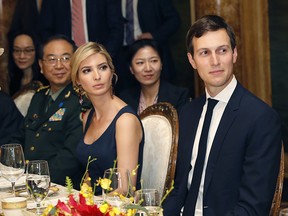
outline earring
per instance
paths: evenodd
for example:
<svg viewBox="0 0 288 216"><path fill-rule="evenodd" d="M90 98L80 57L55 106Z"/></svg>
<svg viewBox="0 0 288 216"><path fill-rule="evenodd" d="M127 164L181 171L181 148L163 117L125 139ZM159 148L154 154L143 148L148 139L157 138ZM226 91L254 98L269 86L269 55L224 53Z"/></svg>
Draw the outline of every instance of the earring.
<svg viewBox="0 0 288 216"><path fill-rule="evenodd" d="M74 91L76 92L79 98L79 102L81 106L83 103L83 98L86 94L86 93L80 84L77 84L73 86Z"/></svg>
<svg viewBox="0 0 288 216"><path fill-rule="evenodd" d="M112 77L110 89L110 93L113 100L114 95L113 82L114 79L114 84L115 86L118 80L118 75L114 72L113 71Z"/></svg>

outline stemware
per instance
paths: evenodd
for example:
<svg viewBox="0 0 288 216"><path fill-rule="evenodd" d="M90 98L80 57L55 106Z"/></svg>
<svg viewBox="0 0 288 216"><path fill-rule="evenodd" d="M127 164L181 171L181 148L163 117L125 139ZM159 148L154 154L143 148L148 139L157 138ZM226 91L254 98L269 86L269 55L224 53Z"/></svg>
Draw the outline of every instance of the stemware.
<svg viewBox="0 0 288 216"><path fill-rule="evenodd" d="M25 160L23 150L21 145L19 144L5 144L1 146L0 153L0 167L1 175L7 180L11 182L13 193L15 197L15 184L18 179L22 176L25 170Z"/></svg>
<svg viewBox="0 0 288 216"><path fill-rule="evenodd" d="M102 186L102 194L105 201L114 206L121 208L124 204L129 202L129 197L132 196L132 188L130 174L128 170L127 169L119 168L111 168L106 170L105 170L103 178L104 178L104 184L100 186ZM126 199L122 197L126 197L128 199Z"/></svg>
<svg viewBox="0 0 288 216"><path fill-rule="evenodd" d="M44 160L37 160L35 161L29 161L28 165L27 166L27 175L26 179L27 191L29 195L33 198L36 203L36 213L37 215L41 215L41 202L47 197L49 190L51 182L50 183L50 178L48 162Z"/></svg>
<svg viewBox="0 0 288 216"><path fill-rule="evenodd" d="M155 189L142 189L136 191L134 196L134 200L135 204L138 204L142 206L143 207L145 207L149 214L149 215L154 216L159 216L163 214L160 205L160 197L159 192ZM138 211L138 215L147 215L142 211Z"/></svg>

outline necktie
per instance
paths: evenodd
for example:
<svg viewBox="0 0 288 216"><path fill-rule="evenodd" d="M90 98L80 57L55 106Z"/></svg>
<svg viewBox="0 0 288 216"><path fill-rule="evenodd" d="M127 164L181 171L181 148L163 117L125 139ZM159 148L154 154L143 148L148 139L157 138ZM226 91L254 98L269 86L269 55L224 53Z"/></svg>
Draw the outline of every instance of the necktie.
<svg viewBox="0 0 288 216"><path fill-rule="evenodd" d="M73 38L77 46L79 46L85 43L86 42L85 39L84 26L83 17L83 13L82 0L72 0L72 30Z"/></svg>
<svg viewBox="0 0 288 216"><path fill-rule="evenodd" d="M126 36L126 42L129 46L134 40L134 30L133 13L133 0L126 0L126 22L125 26Z"/></svg>
<svg viewBox="0 0 288 216"><path fill-rule="evenodd" d="M198 153L193 174L193 176L190 188L185 202L183 216L189 216L194 214L195 208L196 203L199 191L199 188L202 176L203 169L206 153L207 144L207 140L209 129L214 107L218 102L218 100L216 100L209 98L208 101L208 105L206 113L200 138L199 144Z"/></svg>
<svg viewBox="0 0 288 216"><path fill-rule="evenodd" d="M46 108L46 113L48 111L54 101L51 95L50 96L49 94L47 103Z"/></svg>

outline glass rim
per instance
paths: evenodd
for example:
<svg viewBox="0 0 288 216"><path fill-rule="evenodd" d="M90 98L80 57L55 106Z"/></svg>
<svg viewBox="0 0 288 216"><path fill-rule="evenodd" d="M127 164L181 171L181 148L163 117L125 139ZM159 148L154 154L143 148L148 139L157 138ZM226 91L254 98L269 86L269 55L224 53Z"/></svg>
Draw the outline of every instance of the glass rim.
<svg viewBox="0 0 288 216"><path fill-rule="evenodd" d="M5 144L1 145L1 148L12 148L17 146L21 146L21 147L23 146L19 143L8 143L10 144Z"/></svg>
<svg viewBox="0 0 288 216"><path fill-rule="evenodd" d="M105 172L103 173L108 172L112 172L110 171L114 172L118 170L121 171L125 171L129 172L130 171L126 168L109 168L103 171Z"/></svg>
<svg viewBox="0 0 288 216"><path fill-rule="evenodd" d="M29 159L28 164L31 163L41 163L41 162L49 164L48 163L48 161L46 160L30 160Z"/></svg>
<svg viewBox="0 0 288 216"><path fill-rule="evenodd" d="M158 194L159 195L160 195L158 189L154 189L150 188L151 189L140 189L135 191L134 193L136 194L140 194L151 193L152 192L153 193L154 192Z"/></svg>

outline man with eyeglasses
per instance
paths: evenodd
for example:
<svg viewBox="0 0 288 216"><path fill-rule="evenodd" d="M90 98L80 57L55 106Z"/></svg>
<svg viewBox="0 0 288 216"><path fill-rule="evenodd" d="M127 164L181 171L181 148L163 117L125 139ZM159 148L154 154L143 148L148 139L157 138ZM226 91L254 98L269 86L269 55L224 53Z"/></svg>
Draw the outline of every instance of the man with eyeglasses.
<svg viewBox="0 0 288 216"><path fill-rule="evenodd" d="M82 113L82 109L77 95L73 89L71 82L70 58L73 54L76 48L74 42L65 36L61 35L56 35L48 39L43 45L40 50L39 56L40 58L39 63L42 73L49 82L49 86L41 88L33 97L26 116L24 120L24 125L21 134L15 135L13 141L23 143L25 158L28 160L47 160L49 165L51 180L53 182L64 185L66 176L72 178L75 188L79 187L80 181L83 174L80 164L75 154L77 145L79 140L82 135L82 123L81 119Z"/></svg>

